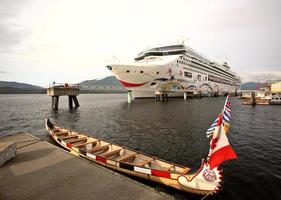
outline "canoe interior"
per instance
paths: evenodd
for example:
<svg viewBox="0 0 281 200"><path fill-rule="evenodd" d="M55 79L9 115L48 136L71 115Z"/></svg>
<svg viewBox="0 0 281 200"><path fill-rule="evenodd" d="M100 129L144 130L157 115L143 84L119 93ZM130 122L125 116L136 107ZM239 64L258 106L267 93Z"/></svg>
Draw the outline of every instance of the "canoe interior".
<svg viewBox="0 0 281 200"><path fill-rule="evenodd" d="M89 153L96 156L101 156L111 160L128 164L135 166L143 167L151 169L155 169L169 172L179 174L185 174L189 172L191 168L180 166L180 165L161 160L161 159L151 156L117 145L110 143L91 137L89 137L83 134L66 129L55 126L53 128L53 133L59 140L71 145L79 150L79 152Z"/></svg>

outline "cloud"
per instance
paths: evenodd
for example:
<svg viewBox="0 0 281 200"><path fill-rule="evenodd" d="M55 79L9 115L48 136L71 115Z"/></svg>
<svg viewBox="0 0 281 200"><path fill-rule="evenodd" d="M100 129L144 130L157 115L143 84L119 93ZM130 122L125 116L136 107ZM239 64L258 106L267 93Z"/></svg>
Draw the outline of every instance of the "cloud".
<svg viewBox="0 0 281 200"><path fill-rule="evenodd" d="M26 33L26 32L18 27L15 30L15 26L8 25L6 24L1 24L0 22L0 53L9 53L13 52L14 47L22 42L25 37Z"/></svg>
<svg viewBox="0 0 281 200"><path fill-rule="evenodd" d="M281 2L277 0L271 0L267 1L259 0L251 0L247 1L243 1L237 2L236 0L233 5L233 1L225 3L225 9L223 9L219 12L215 13L215 17L216 19L213 25L215 24L217 28L229 29L238 28L244 28L264 26L269 26L278 23L276 19L280 18L280 10Z"/></svg>
<svg viewBox="0 0 281 200"><path fill-rule="evenodd" d="M24 1L18 0L14 1L6 0L1 0L0 13L0 53L9 53L13 52L14 48L15 47L22 42L26 35L27 35L28 31L24 29L21 25L17 24L17 20L16 19L20 9L22 8L23 4Z"/></svg>
<svg viewBox="0 0 281 200"><path fill-rule="evenodd" d="M245 74L241 76L242 80L242 82L246 82L253 81L258 82L256 81L263 82L264 82L268 80L281 80L281 71L258 71L254 72L244 73Z"/></svg>

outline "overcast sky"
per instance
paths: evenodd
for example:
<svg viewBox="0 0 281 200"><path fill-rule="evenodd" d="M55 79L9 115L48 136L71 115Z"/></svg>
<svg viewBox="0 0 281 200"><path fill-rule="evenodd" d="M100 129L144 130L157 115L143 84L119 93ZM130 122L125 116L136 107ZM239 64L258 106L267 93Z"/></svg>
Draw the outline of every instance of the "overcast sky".
<svg viewBox="0 0 281 200"><path fill-rule="evenodd" d="M88 0L0 0L0 80L23 82L44 86L53 81L74 83L89 79L99 78L111 75L104 65L115 56L122 61L130 60L139 52L153 45L176 42L179 38L188 38L187 44L194 49L210 58L220 62L227 60L233 70L241 76L243 81L262 81L266 79L281 79L281 0L254 0L250 1L244 0L208 0L204 1L196 0L192 1L186 0L146 0L132 1L114 0L110 1L104 0L100 1Z"/></svg>

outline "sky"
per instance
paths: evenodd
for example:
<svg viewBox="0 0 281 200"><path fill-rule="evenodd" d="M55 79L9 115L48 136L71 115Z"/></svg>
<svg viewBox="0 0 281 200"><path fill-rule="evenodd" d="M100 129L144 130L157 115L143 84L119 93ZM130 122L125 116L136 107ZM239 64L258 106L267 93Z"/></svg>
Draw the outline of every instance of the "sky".
<svg viewBox="0 0 281 200"><path fill-rule="evenodd" d="M168 44L174 43L182 39L186 39L186 44L209 58L220 62L227 61L233 70L241 77L243 82L250 81L263 81L269 79L281 79L281 1L277 0L190 0L143 0L139 1L129 0L105 0L99 1L87 0L0 0L0 80L23 82L41 86L46 86L53 81L60 82L77 83L86 80L101 78L112 75L105 66L115 57L122 62L129 62L139 52L155 45Z"/></svg>

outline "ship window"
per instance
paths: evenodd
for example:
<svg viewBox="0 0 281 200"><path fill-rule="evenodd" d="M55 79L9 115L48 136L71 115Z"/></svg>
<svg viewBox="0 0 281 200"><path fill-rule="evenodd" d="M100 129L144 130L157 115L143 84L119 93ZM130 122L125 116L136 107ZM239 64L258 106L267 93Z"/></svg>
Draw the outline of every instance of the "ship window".
<svg viewBox="0 0 281 200"><path fill-rule="evenodd" d="M140 71L140 73L143 73L143 71Z"/></svg>
<svg viewBox="0 0 281 200"><path fill-rule="evenodd" d="M184 76L188 78L192 78L192 73L190 72L184 72Z"/></svg>
<svg viewBox="0 0 281 200"><path fill-rule="evenodd" d="M130 71L131 70L127 70L126 73L129 73Z"/></svg>

